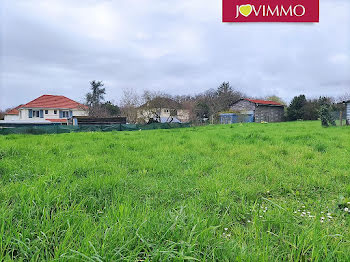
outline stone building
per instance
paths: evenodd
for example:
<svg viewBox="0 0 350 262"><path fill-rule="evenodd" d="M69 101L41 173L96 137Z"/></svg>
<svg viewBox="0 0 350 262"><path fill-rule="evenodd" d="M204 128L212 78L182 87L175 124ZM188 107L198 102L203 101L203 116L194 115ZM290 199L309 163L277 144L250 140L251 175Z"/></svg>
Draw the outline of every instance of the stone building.
<svg viewBox="0 0 350 262"><path fill-rule="evenodd" d="M230 106L230 110L233 114L251 116L254 122L279 122L283 121L284 111L284 105L273 101L258 100L250 99L241 99Z"/></svg>

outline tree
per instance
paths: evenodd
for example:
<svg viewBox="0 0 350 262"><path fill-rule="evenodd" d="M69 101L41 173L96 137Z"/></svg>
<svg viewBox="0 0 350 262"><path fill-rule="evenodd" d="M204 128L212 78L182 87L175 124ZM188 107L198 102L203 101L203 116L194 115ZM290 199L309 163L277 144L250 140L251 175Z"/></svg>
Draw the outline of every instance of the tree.
<svg viewBox="0 0 350 262"><path fill-rule="evenodd" d="M0 110L0 120L3 120L5 115L6 111L4 111Z"/></svg>
<svg viewBox="0 0 350 262"><path fill-rule="evenodd" d="M104 96L106 93L105 88L101 88L105 85L100 81L96 81L94 80L90 82L91 88L91 92L86 94L86 104L88 105L89 109L89 114L92 116L97 116L101 113L100 111L102 102L104 101Z"/></svg>
<svg viewBox="0 0 350 262"><path fill-rule="evenodd" d="M317 120L319 117L319 112L320 108L318 99L311 99L307 100L304 106L304 111L303 120Z"/></svg>
<svg viewBox="0 0 350 262"><path fill-rule="evenodd" d="M194 109L196 114L197 118L201 120L206 119L208 119L210 114L210 108L206 101L204 100L198 100L196 104Z"/></svg>
<svg viewBox="0 0 350 262"><path fill-rule="evenodd" d="M120 115L120 111L121 112L119 107L111 102L112 101L108 101L104 103L103 102L102 106L101 106L107 116L116 116Z"/></svg>
<svg viewBox="0 0 350 262"><path fill-rule="evenodd" d="M231 104L243 97L242 93L233 89L229 82L224 82L217 88L216 93L217 97L216 98L216 103L217 107L215 111L215 113L225 110L229 108Z"/></svg>
<svg viewBox="0 0 350 262"><path fill-rule="evenodd" d="M350 101L350 93L346 93L340 96L336 99L338 103L339 102L342 103L340 102Z"/></svg>
<svg viewBox="0 0 350 262"><path fill-rule="evenodd" d="M275 95L270 95L272 96L268 96L264 98L265 100L272 101L279 103L283 105L287 105L287 103L281 98Z"/></svg>
<svg viewBox="0 0 350 262"><path fill-rule="evenodd" d="M322 104L320 108L320 112L321 123L323 127L328 127L330 125L336 126L335 120L334 119L331 113L331 106L327 104Z"/></svg>
<svg viewBox="0 0 350 262"><path fill-rule="evenodd" d="M140 104L141 99L134 89L128 88L130 89L125 89L123 90L123 94L120 102L121 106L121 113L126 117L127 117L128 122L132 123L136 123L137 121L137 108Z"/></svg>
<svg viewBox="0 0 350 262"><path fill-rule="evenodd" d="M287 117L289 121L294 121L300 119L304 119L305 108L306 100L305 95L298 95L300 96L295 96L292 101L287 110Z"/></svg>

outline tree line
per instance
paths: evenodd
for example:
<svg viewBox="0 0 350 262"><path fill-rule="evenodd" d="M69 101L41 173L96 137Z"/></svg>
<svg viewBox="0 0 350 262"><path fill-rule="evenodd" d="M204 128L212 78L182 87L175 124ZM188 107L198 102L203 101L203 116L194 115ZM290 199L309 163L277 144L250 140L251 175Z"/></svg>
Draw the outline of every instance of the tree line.
<svg viewBox="0 0 350 262"><path fill-rule="evenodd" d="M105 100L106 91L102 82L94 80L90 82L90 92L85 95L85 103L89 108L89 112L91 116L103 117L108 116L121 115L126 116L129 122L137 122L137 111L140 106L147 107L148 103L150 108L154 107L165 108L170 105L165 104L174 101L170 107L180 107L175 109L187 109L190 113L190 121L202 121L225 110L234 102L246 96L243 93L233 88L228 82L223 82L217 89L210 89L197 95L179 95L173 96L164 92L144 90L142 94L138 94L134 89L124 89L119 105Z"/></svg>
<svg viewBox="0 0 350 262"><path fill-rule="evenodd" d="M189 120L193 122L201 122L210 120L212 118L217 118L220 112L227 111L232 104L242 98L248 98L248 95L234 87L228 82L224 82L217 87L195 95L172 95L162 92L145 90L140 94L132 89L124 89L121 97L118 103L106 99L106 90L102 81L92 80L89 91L85 96L83 103L88 106L90 115L97 117L126 116L130 123L135 123L139 121L137 114L138 108L142 105L152 107L166 108L169 101L175 101L171 107L180 107L189 111ZM289 105L281 98L275 95L264 97L254 97L252 98L274 101L285 105L285 121L306 120L316 120L323 116L330 118L327 124L332 124L330 113L332 111L339 111L344 110L344 105L338 103L342 101L350 100L350 92L340 97L330 97L322 96L318 98L308 98L304 95L295 96ZM0 111L0 119L3 119L4 113L8 110Z"/></svg>
<svg viewBox="0 0 350 262"><path fill-rule="evenodd" d="M106 90L102 81L90 81L90 92L85 95L86 100L85 102L89 107L89 111L92 116L112 116L121 115L126 116L129 122L137 122L137 110L142 105L147 105L151 101L159 101L158 104L152 103L151 107L164 107L168 106L160 103L168 103L170 98L183 108L189 110L190 114L190 121L205 121L210 119L210 117L217 117L220 112L227 111L232 104L240 99L250 97L232 86L228 82L224 82L215 89L210 89L196 95L179 95L173 96L164 92L144 90L142 94L138 94L134 89L124 89L119 105L105 100ZM317 120L324 116L331 118L328 122L332 122L330 112L344 110L344 104L338 103L350 99L350 93L336 98L334 97L321 96L318 98L308 98L304 95L295 96L292 100L289 105L281 98L275 95L264 97L253 97L256 99L262 99L277 102L285 105L285 121L306 120Z"/></svg>

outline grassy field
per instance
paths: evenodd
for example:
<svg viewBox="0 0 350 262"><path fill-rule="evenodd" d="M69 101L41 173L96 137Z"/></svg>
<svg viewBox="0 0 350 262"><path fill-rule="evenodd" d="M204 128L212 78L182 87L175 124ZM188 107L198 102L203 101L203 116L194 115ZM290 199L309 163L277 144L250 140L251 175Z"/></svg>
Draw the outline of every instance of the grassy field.
<svg viewBox="0 0 350 262"><path fill-rule="evenodd" d="M18 135L0 136L0 260L27 260L140 261L282 261L350 261L350 213L346 211L350 201L350 127L322 128L319 122L291 122L274 124L244 124L150 131L95 133L76 133L56 135Z"/></svg>

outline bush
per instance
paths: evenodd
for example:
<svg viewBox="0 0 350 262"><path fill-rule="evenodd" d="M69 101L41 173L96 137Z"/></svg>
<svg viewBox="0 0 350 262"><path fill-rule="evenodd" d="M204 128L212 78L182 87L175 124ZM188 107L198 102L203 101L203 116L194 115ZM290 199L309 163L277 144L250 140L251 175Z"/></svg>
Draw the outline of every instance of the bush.
<svg viewBox="0 0 350 262"><path fill-rule="evenodd" d="M331 113L330 106L326 104L325 104L320 107L320 114L321 122L323 127L328 127L329 125L336 126L335 120L332 114Z"/></svg>

